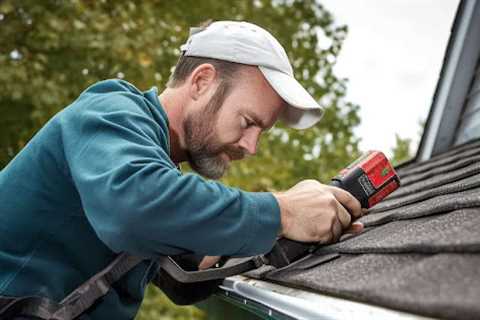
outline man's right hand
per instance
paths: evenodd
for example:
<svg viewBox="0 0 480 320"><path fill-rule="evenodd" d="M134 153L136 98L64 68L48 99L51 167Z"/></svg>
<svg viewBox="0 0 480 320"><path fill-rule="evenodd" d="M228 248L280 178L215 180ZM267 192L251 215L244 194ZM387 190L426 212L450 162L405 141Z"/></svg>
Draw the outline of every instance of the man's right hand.
<svg viewBox="0 0 480 320"><path fill-rule="evenodd" d="M362 216L365 211L362 210L359 201L348 192L339 188L322 184L315 180L305 180L300 182L290 189L284 192L273 193L279 204L281 212L281 236L294 240L305 242L316 242L324 244L338 241L338 240L343 233L360 233L363 229L363 225L358 222L351 222Z"/></svg>

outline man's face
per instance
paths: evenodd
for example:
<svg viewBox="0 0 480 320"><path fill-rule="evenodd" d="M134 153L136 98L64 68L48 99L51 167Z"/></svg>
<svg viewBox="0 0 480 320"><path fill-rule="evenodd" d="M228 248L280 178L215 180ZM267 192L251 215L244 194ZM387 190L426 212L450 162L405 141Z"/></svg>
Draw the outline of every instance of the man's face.
<svg viewBox="0 0 480 320"><path fill-rule="evenodd" d="M217 179L223 176L228 167L230 161L242 159L247 155L255 155L260 134L271 127L285 107L283 101L271 87L256 67L245 67L233 82L229 92L225 98L218 89L205 107L201 109L193 111L186 115L184 123L185 141L188 159L191 166L196 172L210 179Z"/></svg>

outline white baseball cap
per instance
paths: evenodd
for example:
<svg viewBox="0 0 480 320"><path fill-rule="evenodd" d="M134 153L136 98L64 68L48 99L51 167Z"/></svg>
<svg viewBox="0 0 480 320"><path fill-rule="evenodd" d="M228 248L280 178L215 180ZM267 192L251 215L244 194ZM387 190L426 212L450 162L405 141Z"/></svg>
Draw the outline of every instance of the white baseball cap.
<svg viewBox="0 0 480 320"><path fill-rule="evenodd" d="M293 70L283 47L268 31L252 23L235 21L217 21L204 28L191 28L189 38L186 43L181 46L181 50L185 56L211 58L250 65L257 65L270 85L288 105L281 117L288 126L298 129L305 129L315 124L321 119L324 110L294 77Z"/></svg>

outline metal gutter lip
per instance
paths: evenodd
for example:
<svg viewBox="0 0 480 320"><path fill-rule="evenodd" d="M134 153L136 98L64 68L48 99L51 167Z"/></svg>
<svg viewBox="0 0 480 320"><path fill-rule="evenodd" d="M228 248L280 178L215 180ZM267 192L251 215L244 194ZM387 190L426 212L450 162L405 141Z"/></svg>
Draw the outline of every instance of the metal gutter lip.
<svg viewBox="0 0 480 320"><path fill-rule="evenodd" d="M386 319L397 320L407 320L434 319L408 313L348 300L287 287L264 281L249 278L242 276L236 276L225 279L223 283L220 287L223 290L221 294L228 297L235 295L240 296L245 304L253 303L262 305L266 308L261 311L270 316L273 312L282 314L294 319L336 320L343 319L363 319L382 320Z"/></svg>

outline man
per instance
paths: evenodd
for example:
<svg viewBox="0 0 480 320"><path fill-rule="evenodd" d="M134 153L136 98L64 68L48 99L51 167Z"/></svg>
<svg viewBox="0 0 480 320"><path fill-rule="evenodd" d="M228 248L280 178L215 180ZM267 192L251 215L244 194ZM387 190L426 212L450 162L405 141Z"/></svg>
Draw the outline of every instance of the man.
<svg viewBox="0 0 480 320"><path fill-rule="evenodd" d="M50 120L0 174L0 295L10 297L37 295L59 301L83 282L107 265L121 252L143 257L145 261L114 283L111 292L84 314L84 319L128 319L134 317L142 300L145 286L156 275L155 259L162 255L193 253L205 256L199 268L209 268L221 255L240 256L256 255L270 251L278 235L301 241L327 243L337 241L343 232L360 232L363 225L351 222L362 214L359 202L347 192L312 180L302 181L288 191L275 193L251 193L228 187L192 174L182 175L176 165L187 160L195 171L208 178L219 179L232 161L255 154L259 136L279 119L296 128L308 128L320 119L322 109L294 78L286 53L277 40L262 28L249 23L224 21L214 23L204 29L194 29L182 49L182 55L165 90L157 97L156 87L143 93L125 81L109 80L92 85L69 106Z"/></svg>

